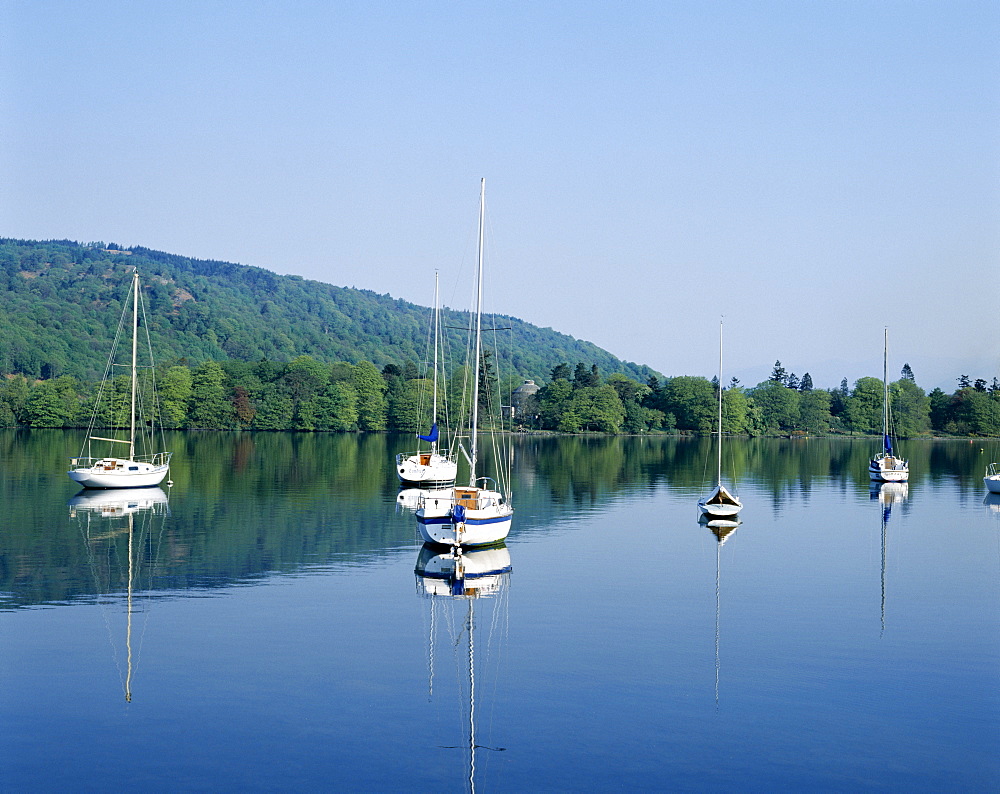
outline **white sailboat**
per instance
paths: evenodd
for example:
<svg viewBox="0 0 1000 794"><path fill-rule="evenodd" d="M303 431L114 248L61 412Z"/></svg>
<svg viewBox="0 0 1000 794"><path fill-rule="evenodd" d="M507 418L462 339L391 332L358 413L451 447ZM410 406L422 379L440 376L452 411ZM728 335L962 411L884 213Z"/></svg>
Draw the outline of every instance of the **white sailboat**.
<svg viewBox="0 0 1000 794"><path fill-rule="evenodd" d="M490 674L476 664L476 630L475 609L477 601L492 602L494 612L491 620L485 622L491 629L486 646L486 667L499 669L502 634L499 638L492 629L505 626L504 619L498 620L498 613L506 609L506 596L511 570L510 554L505 545L465 552L459 547L443 553L430 543L421 549L415 569L419 594L431 600L430 638L428 653L428 692L433 698L435 678L435 635L443 629L457 657L449 667L457 672L462 668L461 652L465 652L467 681L457 680L465 732L463 745L455 745L466 751L466 790L475 793L478 778L482 778L485 769L477 766L479 751L502 751L506 748L479 744L477 738L477 710L484 707L477 699L477 681ZM446 612L444 626L439 627L438 610L442 606ZM481 687L487 694L496 692L497 684L495 680L491 686ZM461 600L467 602L464 616L455 608ZM468 647L462 648L461 639L466 641ZM486 725L494 725L494 720L489 718Z"/></svg>
<svg viewBox="0 0 1000 794"><path fill-rule="evenodd" d="M428 435L418 435L418 439L429 442L431 448L427 451L421 450L411 453L401 453L396 456L396 471L401 483L418 487L436 487L454 483L457 475L457 462L452 451L438 449L439 430L437 418L438 392L438 357L440 337L438 276L435 272L434 311L434 331L432 418L432 425Z"/></svg>
<svg viewBox="0 0 1000 794"><path fill-rule="evenodd" d="M987 467L984 479L984 483L990 493L996 494L1000 494L1000 464L996 463L990 463Z"/></svg>
<svg viewBox="0 0 1000 794"><path fill-rule="evenodd" d="M483 273L483 253L485 228L485 178L481 183L474 339L474 359L473 392L469 430L470 450L462 448L470 467L470 485L463 487L456 486L426 493L420 497L416 514L420 534L426 542L446 545L471 547L495 544L505 539L510 531L513 512L508 493L501 491L492 477L477 477L478 449L479 390L481 356Z"/></svg>
<svg viewBox="0 0 1000 794"><path fill-rule="evenodd" d="M726 488L722 481L722 448L723 444L722 421L722 401L723 397L722 374L723 325L720 320L719 345L718 406L717 423L717 474L715 487L710 495L699 500L698 505L702 514L715 517L724 518L736 516L743 507L739 497Z"/></svg>
<svg viewBox="0 0 1000 794"><path fill-rule="evenodd" d="M871 459L869 467L869 473L871 481L884 482L907 482L909 474L908 461L896 456L893 449L893 442L891 430L891 419L889 395L887 363L887 327L884 336L883 403L883 426L882 433L883 443L882 450Z"/></svg>
<svg viewBox="0 0 1000 794"><path fill-rule="evenodd" d="M139 276L136 270L131 279L130 297L132 302L131 323L130 406L128 439L93 436L105 391L109 391L114 378L115 367L122 366L115 362L118 344L127 321L128 301L123 309L112 351L95 405L86 440L79 456L71 459L70 478L85 488L115 489L126 488L145 488L158 486L169 473L170 452L152 451L155 432L143 419L143 407L138 386L138 336L140 303ZM103 457L93 455L93 442L108 443L109 454ZM151 347L147 328L144 323L149 360L149 381L154 384ZM152 413L156 419L158 410L154 385L152 389ZM127 445L127 454L115 455L116 445ZM137 455L137 439L140 447ZM163 441L161 432L159 442Z"/></svg>

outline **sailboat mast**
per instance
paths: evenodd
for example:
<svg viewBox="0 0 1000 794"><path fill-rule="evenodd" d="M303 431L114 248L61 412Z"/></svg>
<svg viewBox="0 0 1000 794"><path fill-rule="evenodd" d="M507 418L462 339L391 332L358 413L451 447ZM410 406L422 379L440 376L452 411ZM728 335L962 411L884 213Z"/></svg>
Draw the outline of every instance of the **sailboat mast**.
<svg viewBox="0 0 1000 794"><path fill-rule="evenodd" d="M139 279L137 269L133 275L133 310L132 333L131 388L130 427L130 436L129 459L134 461L135 455L136 402L137 386L137 339L138 317L138 304L139 296L138 283Z"/></svg>
<svg viewBox="0 0 1000 794"><path fill-rule="evenodd" d="M719 350L718 400L718 428L717 461L717 485L721 485L722 449L722 363L723 337L723 321L720 319Z"/></svg>
<svg viewBox="0 0 1000 794"><path fill-rule="evenodd" d="M883 376L884 396L883 405L883 451L888 453L886 441L888 434L888 403L889 399L887 373L887 327L884 328L884 343Z"/></svg>
<svg viewBox="0 0 1000 794"><path fill-rule="evenodd" d="M485 197L485 178L481 178L481 187L478 250L477 285L476 313L475 322L475 359L473 401L472 407L471 444L470 479L470 487L475 486L477 454L477 438L479 399L480 362L481 350L481 317L483 284L482 286L483 268Z"/></svg>
<svg viewBox="0 0 1000 794"><path fill-rule="evenodd" d="M432 413L432 425L437 422L438 375L439 322L439 276L438 271L435 271L434 310L434 359ZM437 440L431 442L431 449L432 455L437 451Z"/></svg>

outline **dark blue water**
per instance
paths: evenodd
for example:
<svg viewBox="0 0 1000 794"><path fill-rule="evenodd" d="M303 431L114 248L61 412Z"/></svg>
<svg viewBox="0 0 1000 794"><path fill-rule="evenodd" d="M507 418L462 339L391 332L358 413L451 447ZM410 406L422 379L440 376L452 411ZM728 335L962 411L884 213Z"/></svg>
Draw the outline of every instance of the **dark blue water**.
<svg viewBox="0 0 1000 794"><path fill-rule="evenodd" d="M1000 455L998 442L911 442L911 482L904 492L874 493L865 478L869 443L857 441L733 441L726 455L745 505L740 526L728 532L699 525L696 506L713 468L707 442L670 439L520 439L515 456L515 525L507 542L510 568L474 597L430 595L434 583L414 574L421 551L412 514L398 505L390 457L411 440L384 436L193 434L173 438L176 464L168 502L112 516L67 504L77 491L63 472L79 440L72 432L0 433L0 490L5 510L0 552L0 791L354 790L402 791L805 790L996 791L1000 783L1000 500L985 499L981 470Z"/></svg>

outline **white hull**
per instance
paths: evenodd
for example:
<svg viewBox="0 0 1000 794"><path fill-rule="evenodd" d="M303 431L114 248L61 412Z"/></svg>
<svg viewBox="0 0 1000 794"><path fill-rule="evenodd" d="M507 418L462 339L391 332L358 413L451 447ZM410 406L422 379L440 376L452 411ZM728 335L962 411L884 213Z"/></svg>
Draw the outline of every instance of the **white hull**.
<svg viewBox="0 0 1000 794"><path fill-rule="evenodd" d="M456 488L427 492L422 496L416 514L419 531L425 542L443 545L455 545L465 547L492 545L503 541L509 533L512 522L513 509L497 491L475 488ZM464 516L457 517L456 502L464 508Z"/></svg>
<svg viewBox="0 0 1000 794"><path fill-rule="evenodd" d="M85 488L104 489L144 488L159 486L169 472L169 464L155 465L123 459L103 459L90 466L76 466L68 472L70 478Z"/></svg>
<svg viewBox="0 0 1000 794"><path fill-rule="evenodd" d="M401 482L421 486L454 483L458 469L457 462L447 457L437 453L415 453L407 456L397 454L396 465L396 473Z"/></svg>
<svg viewBox="0 0 1000 794"><path fill-rule="evenodd" d="M734 505L728 505L708 504L703 500L699 502L699 509L703 515L722 518L731 517L738 515L742 508L742 504Z"/></svg>
<svg viewBox="0 0 1000 794"><path fill-rule="evenodd" d="M1000 494L1000 464L992 463L987 469L986 475L984 478L984 483L990 493Z"/></svg>
<svg viewBox="0 0 1000 794"><path fill-rule="evenodd" d="M907 482L909 474L908 461L885 455L879 455L871 460L869 468L870 480L878 482L896 483Z"/></svg>

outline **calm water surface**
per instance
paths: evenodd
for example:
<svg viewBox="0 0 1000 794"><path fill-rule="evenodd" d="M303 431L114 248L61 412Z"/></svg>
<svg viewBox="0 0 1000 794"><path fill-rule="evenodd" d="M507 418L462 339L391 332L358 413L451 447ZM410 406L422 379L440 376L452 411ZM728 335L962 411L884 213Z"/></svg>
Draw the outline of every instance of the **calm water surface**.
<svg viewBox="0 0 1000 794"><path fill-rule="evenodd" d="M414 574L422 551L411 512L399 503L390 461L411 440L389 436L198 433L174 436L174 484L167 497L107 510L79 498L64 469L80 443L78 432L0 432L0 490L5 511L0 547L0 791L353 790L391 791L820 790L993 791L1000 790L1000 500L986 498L981 478L987 462L1000 459L1000 442L911 442L911 483L896 492L871 491L865 472L872 444L856 440L732 441L726 455L745 505L740 526L727 534L698 524L696 503L711 478L711 451L704 439L518 439L514 453L516 519L504 552L511 571L479 580L475 598L448 595L447 582Z"/></svg>

